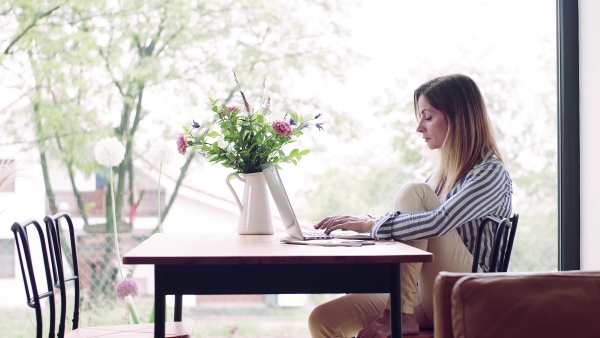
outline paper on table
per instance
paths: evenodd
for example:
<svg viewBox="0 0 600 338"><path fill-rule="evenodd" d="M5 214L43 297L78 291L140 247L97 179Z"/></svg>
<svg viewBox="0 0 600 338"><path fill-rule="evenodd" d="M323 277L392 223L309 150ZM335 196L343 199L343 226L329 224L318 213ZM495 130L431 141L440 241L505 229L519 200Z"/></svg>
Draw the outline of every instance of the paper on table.
<svg viewBox="0 0 600 338"><path fill-rule="evenodd" d="M288 237L281 240L281 243L286 244L308 245L317 246L342 246L351 247L367 245L374 245L375 243L371 241L357 240L343 240L339 239L323 240L315 240L305 241L299 240L289 237Z"/></svg>

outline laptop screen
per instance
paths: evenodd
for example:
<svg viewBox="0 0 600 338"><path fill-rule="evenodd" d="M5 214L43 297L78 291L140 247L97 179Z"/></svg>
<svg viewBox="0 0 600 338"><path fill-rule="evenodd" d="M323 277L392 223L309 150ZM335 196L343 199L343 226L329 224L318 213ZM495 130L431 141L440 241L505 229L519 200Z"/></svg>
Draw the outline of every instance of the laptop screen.
<svg viewBox="0 0 600 338"><path fill-rule="evenodd" d="M284 187L276 167L274 164L267 164L262 165L263 173L270 191L283 223L285 229L288 235L298 239L304 239L302 232Z"/></svg>

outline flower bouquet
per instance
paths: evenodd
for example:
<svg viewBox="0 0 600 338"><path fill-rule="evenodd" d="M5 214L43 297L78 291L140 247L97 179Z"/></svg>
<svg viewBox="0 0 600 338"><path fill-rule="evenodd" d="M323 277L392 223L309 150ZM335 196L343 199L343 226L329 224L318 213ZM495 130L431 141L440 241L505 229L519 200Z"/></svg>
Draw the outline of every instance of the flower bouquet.
<svg viewBox="0 0 600 338"><path fill-rule="evenodd" d="M292 149L288 154L283 150L284 146L295 141L313 123L319 130L323 130L323 123L312 122L320 118L321 113L308 120L304 120L295 113L289 112L279 119L272 118L271 114L270 97L266 94L264 82L258 99L251 104L242 90L234 72L234 76L241 98L241 102L237 104L226 105L218 100L210 98L214 115L214 130L207 126L202 126L193 119L191 127L183 126L184 132L178 137L178 149L181 154L185 154L188 149L199 152L211 162L220 163L225 167L234 169L236 172L245 174L261 172L261 165L269 163L279 164L287 162L296 163L311 150Z"/></svg>
<svg viewBox="0 0 600 338"><path fill-rule="evenodd" d="M238 226L238 234L273 234L265 177L262 172L262 165L273 164L277 166L281 163L290 162L295 164L311 150L292 149L288 154L283 149L285 145L294 142L313 124L322 131L324 122L316 123L322 114L318 114L306 121L293 112L286 113L279 119L272 117L270 98L266 92L264 82L258 99L251 103L243 92L234 72L234 77L240 96L239 103L228 105L211 98L214 125L202 126L194 120L190 126L185 126L177 141L179 152L184 155L188 149L199 152L211 162L220 164L235 171L226 177L226 184L232 193L240 211ZM229 182L233 176L244 183L244 192L242 202Z"/></svg>

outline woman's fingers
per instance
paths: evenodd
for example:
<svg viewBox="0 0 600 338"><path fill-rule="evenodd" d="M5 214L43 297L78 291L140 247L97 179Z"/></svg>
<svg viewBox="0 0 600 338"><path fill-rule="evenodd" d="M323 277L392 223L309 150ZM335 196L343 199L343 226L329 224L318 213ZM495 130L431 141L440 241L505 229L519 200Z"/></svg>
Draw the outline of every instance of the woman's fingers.
<svg viewBox="0 0 600 338"><path fill-rule="evenodd" d="M335 230L350 230L358 232L369 232L374 224L374 220L366 217L360 217L344 215L342 216L333 216L327 217L314 226L315 229L321 229L325 231L325 233L329 233Z"/></svg>
<svg viewBox="0 0 600 338"><path fill-rule="evenodd" d="M332 220L341 216L329 216L331 217L327 217L322 220L316 225L313 227L316 229L326 229Z"/></svg>

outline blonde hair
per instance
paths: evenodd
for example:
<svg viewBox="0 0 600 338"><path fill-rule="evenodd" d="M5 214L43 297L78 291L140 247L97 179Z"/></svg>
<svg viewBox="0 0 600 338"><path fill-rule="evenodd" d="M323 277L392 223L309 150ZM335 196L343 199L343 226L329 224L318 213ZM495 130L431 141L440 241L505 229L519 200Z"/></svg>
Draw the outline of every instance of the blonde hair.
<svg viewBox="0 0 600 338"><path fill-rule="evenodd" d="M464 178L467 173L490 154L503 161L495 140L483 98L477 85L470 77L459 74L455 74L433 79L425 83L416 89L414 93L414 104L415 114L418 120L420 114L417 103L419 98L424 95L432 106L445 114L448 121L448 129L446 137L439 151L439 158L429 182L434 189L439 186L448 191Z"/></svg>

